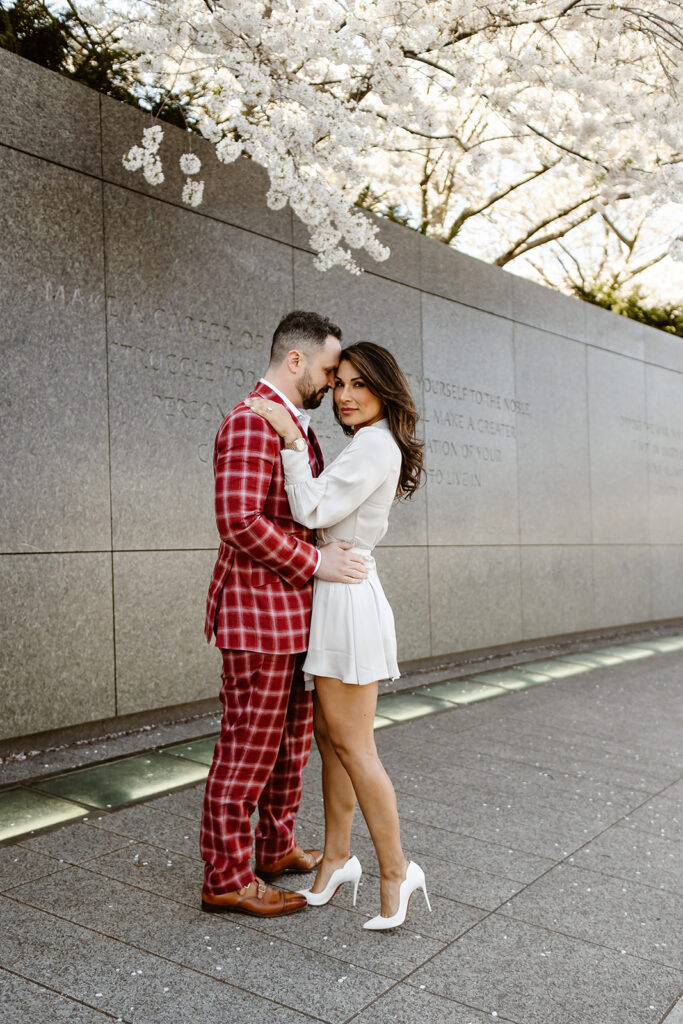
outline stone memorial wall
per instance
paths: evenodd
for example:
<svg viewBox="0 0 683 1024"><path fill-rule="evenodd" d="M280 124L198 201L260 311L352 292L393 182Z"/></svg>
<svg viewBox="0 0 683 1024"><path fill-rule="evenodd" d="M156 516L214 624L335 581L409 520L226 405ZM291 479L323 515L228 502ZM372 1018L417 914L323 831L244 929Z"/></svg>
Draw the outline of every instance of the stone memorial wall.
<svg viewBox="0 0 683 1024"><path fill-rule="evenodd" d="M206 201L194 211L182 205L178 159L187 138L168 126L162 146L167 181L155 189L123 168L121 158L148 122L144 115L0 50L1 271L2 395L2 654L0 739L200 700L218 693L218 656L203 640L204 597L218 542L213 513L211 454L214 435L224 415L265 370L273 326L291 308L317 309L342 325L346 340L372 339L392 349L408 376L423 417L428 482L414 501L398 506L377 560L396 615L401 660L412 660L533 638L683 616L683 342L520 279L387 222L380 229L393 255L361 276L315 270L303 228L289 212L266 209L264 173L246 161L223 167L199 139ZM328 459L344 444L327 400L313 419Z"/></svg>

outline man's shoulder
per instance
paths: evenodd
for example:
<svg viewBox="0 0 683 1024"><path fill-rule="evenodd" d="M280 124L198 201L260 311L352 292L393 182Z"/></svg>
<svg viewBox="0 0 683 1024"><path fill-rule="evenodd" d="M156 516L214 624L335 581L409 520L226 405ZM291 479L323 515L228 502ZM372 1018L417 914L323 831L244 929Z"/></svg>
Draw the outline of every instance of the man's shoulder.
<svg viewBox="0 0 683 1024"><path fill-rule="evenodd" d="M278 451L280 447L278 435L263 417L254 412L244 404L244 400L240 400L228 413L224 419L218 431L217 442L228 442L232 445L241 445L248 447Z"/></svg>

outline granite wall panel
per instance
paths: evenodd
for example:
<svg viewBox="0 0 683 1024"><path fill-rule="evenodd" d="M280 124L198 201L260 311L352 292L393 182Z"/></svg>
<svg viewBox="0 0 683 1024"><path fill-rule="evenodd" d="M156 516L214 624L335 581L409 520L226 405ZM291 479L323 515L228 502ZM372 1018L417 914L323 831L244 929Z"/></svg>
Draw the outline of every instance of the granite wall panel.
<svg viewBox="0 0 683 1024"><path fill-rule="evenodd" d="M379 241L390 248L390 255L388 259L378 262L364 252L354 250L352 254L361 272L367 272L371 278L377 277L390 279L399 283L420 288L420 236L413 232L406 232L400 225L365 212L364 214L377 225ZM293 222L293 243L297 249L311 253L308 227L294 215ZM347 273L333 270L332 276L343 276ZM347 284L341 290L346 290Z"/></svg>
<svg viewBox="0 0 683 1024"><path fill-rule="evenodd" d="M646 364L646 401L647 417L641 423L629 425L632 446L639 451L645 451L649 489L650 540L654 544L683 544L683 373Z"/></svg>
<svg viewBox="0 0 683 1024"><path fill-rule="evenodd" d="M679 340L542 288L388 222L376 222L392 256L380 265L361 255L362 275L316 270L304 226L290 212L266 208L267 174L248 160L222 166L206 142L164 125L164 184L156 188L123 168L122 157L150 122L146 116L0 50L0 84L13 99L0 113L2 295L2 501L7 513L0 540L2 604L4 736L14 736L216 696L220 685L218 656L203 640L204 600L218 540L213 515L212 446L221 419L264 372L277 319L292 308L316 308L341 323L347 342L367 337L391 348L409 378L421 415L428 482L415 499L393 508L389 532L375 555L395 615L400 657L404 661L573 631L683 616L683 359ZM184 206L178 156L191 147L202 159L205 198L198 210ZM345 443L328 399L313 418L329 462Z"/></svg>
<svg viewBox="0 0 683 1024"><path fill-rule="evenodd" d="M0 669L0 738L15 737L108 717L116 714L112 623L111 557L110 553L90 553L46 554L0 555L0 649L3 653Z"/></svg>
<svg viewBox="0 0 683 1024"><path fill-rule="evenodd" d="M215 551L159 551L115 552L114 557L114 591L116 614L116 654L118 714L129 714L147 709L167 707L218 695L220 688L221 659L203 638L205 603L209 580L215 559Z"/></svg>
<svg viewBox="0 0 683 1024"><path fill-rule="evenodd" d="M591 542L589 447L586 382L586 354L584 345L524 325L514 324L516 390L521 395L533 395L533 414L518 417L516 427L520 528L521 544L585 544Z"/></svg>
<svg viewBox="0 0 683 1024"><path fill-rule="evenodd" d="M517 322L581 341L586 337L586 309L588 304L562 294L512 274L512 318Z"/></svg>
<svg viewBox="0 0 683 1024"><path fill-rule="evenodd" d="M381 547L376 550L376 561L383 588L391 606L395 620L399 661L430 657L431 653L429 570L427 547Z"/></svg>
<svg viewBox="0 0 683 1024"><path fill-rule="evenodd" d="M622 316L618 316L596 305L585 303L585 340L589 345L639 360L643 360L646 330L639 324Z"/></svg>
<svg viewBox="0 0 683 1024"><path fill-rule="evenodd" d="M591 629L595 620L591 545L527 545L520 548L521 568L522 638L537 638Z"/></svg>
<svg viewBox="0 0 683 1024"><path fill-rule="evenodd" d="M484 262L464 255L434 240L418 235L420 242L420 286L424 292L455 300L462 304L510 318L512 314L512 275L500 273L498 268Z"/></svg>
<svg viewBox="0 0 683 1024"><path fill-rule="evenodd" d="M533 395L515 393L513 326L511 321L425 293L422 299L424 362L422 386L424 391L429 544L511 544L519 541L519 517L517 489L516 426L519 418L533 414Z"/></svg>
<svg viewBox="0 0 683 1024"><path fill-rule="evenodd" d="M625 543L641 544L650 542L649 532L647 455L641 444L641 423L646 420L645 367L640 361L588 346L588 386L591 494L594 544Z"/></svg>
<svg viewBox="0 0 683 1024"><path fill-rule="evenodd" d="M0 94L3 98L0 108L0 144L40 157L52 162L97 176L101 173L100 98L97 92L15 55L4 49L0 49Z"/></svg>
<svg viewBox="0 0 683 1024"><path fill-rule="evenodd" d="M0 422L0 501L6 517L0 540L0 550L12 552L106 549L111 541L108 457L108 416L101 207L101 183L30 155L0 146L0 174L3 184L3 200L0 206L0 236L4 253L0 283L0 342L2 346Z"/></svg>
<svg viewBox="0 0 683 1024"><path fill-rule="evenodd" d="M647 622L657 617L653 612L650 549L645 545L596 545L593 549L593 571L595 602L595 626L612 626L630 622Z"/></svg>
<svg viewBox="0 0 683 1024"><path fill-rule="evenodd" d="M204 195L199 215L248 229L264 236L292 243L292 217L289 208L282 211L271 211L265 202L269 182L266 171L253 161L241 159L230 164L223 164L216 158L214 146L206 140L166 124L162 125L164 135L158 152L164 168L164 181L159 185L148 185L141 170L130 172L123 166L122 157L134 145L140 145L143 128L150 124L134 108L102 96L102 172L104 180L179 207L188 210L182 199L182 190L187 176L180 170L179 159L182 154L191 151L201 159L201 169L194 177L205 182Z"/></svg>
<svg viewBox="0 0 683 1024"><path fill-rule="evenodd" d="M454 652L504 644L522 638L522 609L520 583L520 552L517 546L492 545L488 546L469 545L456 547L434 546L429 547L429 567L432 655L444 655Z"/></svg>
<svg viewBox="0 0 683 1024"><path fill-rule="evenodd" d="M666 619L683 616L683 545L651 545L651 575L652 615L653 619Z"/></svg>
<svg viewBox="0 0 683 1024"><path fill-rule="evenodd" d="M114 548L207 547L216 542L212 492L212 450L215 433L228 410L252 388L266 368L273 327L292 306L291 254L287 246L117 187L105 186L105 202L111 413L111 461Z"/></svg>
<svg viewBox="0 0 683 1024"><path fill-rule="evenodd" d="M644 356L645 361L653 365L683 373L683 348L680 338L669 333L639 324L643 336Z"/></svg>

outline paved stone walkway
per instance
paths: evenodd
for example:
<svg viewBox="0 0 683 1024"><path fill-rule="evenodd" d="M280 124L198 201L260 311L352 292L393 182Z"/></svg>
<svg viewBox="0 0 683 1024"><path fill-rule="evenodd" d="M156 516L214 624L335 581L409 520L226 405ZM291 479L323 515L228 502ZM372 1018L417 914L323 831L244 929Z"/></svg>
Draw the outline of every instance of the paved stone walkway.
<svg viewBox="0 0 683 1024"><path fill-rule="evenodd" d="M198 909L201 867L196 846L203 785L0 848L0 1017L12 1024L103 1024L108 1020L145 1024L298 1024L315 1021L355 1024L481 1024L492 1020L531 1024L669 1024L683 1020L682 1005L673 1006L683 986L683 866L680 815L683 799L683 653L677 652L600 669L378 731L377 743L397 789L406 852L425 868L434 913L416 893L404 928L388 934L365 933L361 922L378 911L377 864L364 824L358 816L353 847L365 869L356 909L345 886L328 907L268 922L204 915ZM304 846L320 845L323 836L318 755L311 756L297 837ZM291 877L287 885L300 888L307 879Z"/></svg>

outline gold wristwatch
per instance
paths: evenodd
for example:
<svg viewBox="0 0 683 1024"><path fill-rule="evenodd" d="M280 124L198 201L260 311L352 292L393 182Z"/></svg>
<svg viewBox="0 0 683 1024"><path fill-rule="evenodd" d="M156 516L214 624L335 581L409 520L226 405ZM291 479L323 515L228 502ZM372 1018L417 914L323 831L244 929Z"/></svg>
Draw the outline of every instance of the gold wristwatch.
<svg viewBox="0 0 683 1024"><path fill-rule="evenodd" d="M284 448L291 450L301 452L306 449L306 440L300 436L292 441L284 444Z"/></svg>

